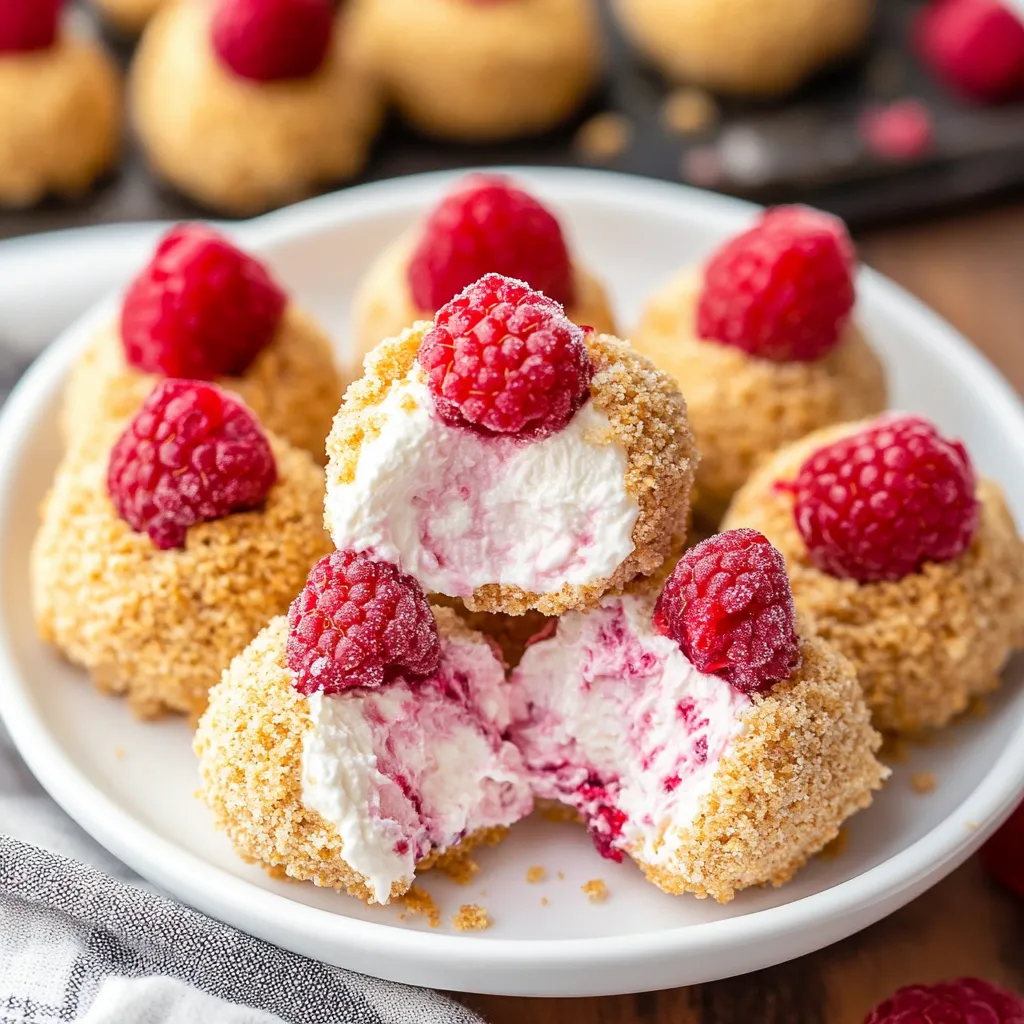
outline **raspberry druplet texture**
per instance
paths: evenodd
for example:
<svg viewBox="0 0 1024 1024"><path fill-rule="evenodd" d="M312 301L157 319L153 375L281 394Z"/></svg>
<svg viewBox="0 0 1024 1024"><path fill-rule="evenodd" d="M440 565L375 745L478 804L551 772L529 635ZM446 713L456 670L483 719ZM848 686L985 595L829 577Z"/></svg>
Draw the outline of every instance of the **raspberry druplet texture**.
<svg viewBox="0 0 1024 1024"><path fill-rule="evenodd" d="M127 364L143 372L201 380L241 375L276 333L287 302L286 294L272 279L264 266L213 230L201 224L183 224L172 229L159 244L151 261L129 288L121 310L121 337Z"/></svg>
<svg viewBox="0 0 1024 1024"><path fill-rule="evenodd" d="M990 875L1020 897L1024 898L1024 803L1021 803L1007 821L986 843L981 849L981 862Z"/></svg>
<svg viewBox="0 0 1024 1024"><path fill-rule="evenodd" d="M307 696L319 692L331 694L355 687L375 688L394 676L423 677L437 670L440 659L440 638L434 617L420 584L391 563L376 560L366 554L346 550L334 552L320 560L310 572L306 586L290 607L287 661L297 690Z"/></svg>
<svg viewBox="0 0 1024 1024"><path fill-rule="evenodd" d="M794 516L813 565L832 576L867 582L899 579L918 571L925 562L945 562L958 558L969 546L979 521L979 505L975 495L975 473L963 444L943 438L929 421L917 416L894 415L881 418L873 425L818 450L804 463L791 486L795 497Z"/></svg>
<svg viewBox="0 0 1024 1024"><path fill-rule="evenodd" d="M330 44L335 10L330 0L217 0L212 16L211 31L214 50L222 62L239 77L261 82L303 78L313 74L324 61Z"/></svg>
<svg viewBox="0 0 1024 1024"><path fill-rule="evenodd" d="M160 549L184 547L189 527L261 505L278 476L270 444L253 414L239 401L214 386L198 381L176 379L163 381L157 385L114 446L108 466L108 492L119 515L137 532L145 532Z"/></svg>
<svg viewBox="0 0 1024 1024"><path fill-rule="evenodd" d="M572 265L559 223L553 215L534 198L501 177L477 175L469 178L446 197L428 218L407 270L414 303L421 309L435 311L468 286L487 274L495 273L527 282L530 287L567 306L574 300Z"/></svg>
<svg viewBox="0 0 1024 1024"><path fill-rule="evenodd" d="M417 355L439 414L446 423L492 433L536 440L564 428L588 396L593 369L582 329L569 321L559 303L531 289L526 283L491 273L470 286L437 311L434 327L424 335Z"/></svg>
<svg viewBox="0 0 1024 1024"><path fill-rule="evenodd" d="M841 220L805 207L791 206L768 210L753 227L725 243L708 261L696 313L697 336L739 348L754 357L776 362L814 362L824 357L837 345L854 304L854 248Z"/></svg>
<svg viewBox="0 0 1024 1024"><path fill-rule="evenodd" d="M866 1019L865 1024L1024 1024L1024 1001L1014 993L999 989L984 980L973 978L962 978L955 981L930 985L912 985L901 989L874 1009Z"/></svg>
<svg viewBox="0 0 1024 1024"><path fill-rule="evenodd" d="M51 47L56 40L61 10L65 0L0 0L0 53L30 52Z"/></svg>
<svg viewBox="0 0 1024 1024"><path fill-rule="evenodd" d="M666 582L655 608L654 620L657 630L678 642L686 657L702 672L719 675L741 692L761 692L787 677L800 665L800 648L796 632L794 603L784 558L761 533L750 529L736 529L711 537L685 553Z"/></svg>

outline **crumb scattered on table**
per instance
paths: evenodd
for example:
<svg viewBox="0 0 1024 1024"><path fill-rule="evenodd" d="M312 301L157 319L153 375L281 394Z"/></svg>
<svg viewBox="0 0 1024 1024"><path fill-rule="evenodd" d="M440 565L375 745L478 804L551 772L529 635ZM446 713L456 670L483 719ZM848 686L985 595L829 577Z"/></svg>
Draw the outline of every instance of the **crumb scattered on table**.
<svg viewBox="0 0 1024 1024"><path fill-rule="evenodd" d="M430 927L438 927L440 923L440 912L433 898L429 893L414 884L401 898L401 902L409 914L416 916L427 916Z"/></svg>
<svg viewBox="0 0 1024 1024"><path fill-rule="evenodd" d="M587 881L581 886L581 890L585 893L591 902L602 902L606 900L608 893L607 887L605 882L602 878L598 878Z"/></svg>
<svg viewBox="0 0 1024 1024"><path fill-rule="evenodd" d="M842 856L848 846L850 836L848 829L844 827L840 829L836 837L832 840L822 849L818 855L820 859L827 861L832 861Z"/></svg>
<svg viewBox="0 0 1024 1024"><path fill-rule="evenodd" d="M718 120L719 114L718 106L713 97L702 89L691 87L681 87L670 92L666 97L660 109L660 116L662 123L667 130L675 134L684 135L699 133L709 128Z"/></svg>
<svg viewBox="0 0 1024 1024"><path fill-rule="evenodd" d="M910 783L914 792L920 795L925 795L934 791L937 785L937 780L934 774L930 772L918 772L911 776Z"/></svg>
<svg viewBox="0 0 1024 1024"><path fill-rule="evenodd" d="M485 930L491 926L491 920L486 909L474 904L466 904L461 906L457 914L453 916L452 922L456 929L461 931L478 930Z"/></svg>
<svg viewBox="0 0 1024 1024"><path fill-rule="evenodd" d="M542 906L548 906L549 902L548 898L546 897L542 897L540 902Z"/></svg>
<svg viewBox="0 0 1024 1024"><path fill-rule="evenodd" d="M592 163L607 163L613 161L624 153L631 145L633 134L633 127L631 121L623 115L612 111L607 111L596 115L581 126L576 135L574 145L581 158Z"/></svg>
<svg viewBox="0 0 1024 1024"><path fill-rule="evenodd" d="M546 876L546 870L543 866L537 865L529 867L526 872L526 879L527 883L534 884L541 882Z"/></svg>

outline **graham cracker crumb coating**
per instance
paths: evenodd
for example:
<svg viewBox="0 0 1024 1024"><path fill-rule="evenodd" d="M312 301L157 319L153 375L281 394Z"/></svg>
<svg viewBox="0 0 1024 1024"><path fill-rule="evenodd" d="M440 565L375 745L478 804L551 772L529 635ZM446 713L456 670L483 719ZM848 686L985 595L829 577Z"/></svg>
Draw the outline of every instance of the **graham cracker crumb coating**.
<svg viewBox="0 0 1024 1024"><path fill-rule="evenodd" d="M105 20L120 33L131 36L137 35L157 10L170 0L93 0L93 5L99 9Z"/></svg>
<svg viewBox="0 0 1024 1024"><path fill-rule="evenodd" d="M344 861L343 841L333 825L303 804L301 775L303 735L309 727L308 700L294 689L285 658L288 625L285 616L275 617L229 665L221 682L210 691L209 706L199 722L193 746L200 761L200 795L213 813L216 826L226 833L242 859L282 868L291 877L346 892L370 903L372 895L364 877ZM431 854L417 865L418 872L437 865L458 872L458 866L475 846L497 844L508 834L506 828L487 828L465 837L456 849ZM450 609L434 608L441 636L464 636L471 633ZM393 883L391 899L404 895L410 886Z"/></svg>
<svg viewBox="0 0 1024 1024"><path fill-rule="evenodd" d="M307 454L270 435L279 477L261 508L190 526L183 549L159 550L145 533L136 533L115 511L106 488L107 457L70 452L60 466L45 504L31 559L32 598L39 636L59 648L69 660L89 670L98 690L125 694L135 713L151 718L166 710L195 715L205 707L208 691L231 660L273 616L285 612L315 562L333 548L321 525L322 472Z"/></svg>
<svg viewBox="0 0 1024 1024"><path fill-rule="evenodd" d="M310 317L289 302L274 338L255 358L243 376L218 378L214 383L243 399L265 428L299 448L305 449L321 464L325 461L324 442L344 389L342 379L336 367L331 342ZM80 356L69 374L61 419L62 433L69 447L108 447L142 404L160 378L131 368L125 360L118 321L101 330Z"/></svg>
<svg viewBox="0 0 1024 1024"><path fill-rule="evenodd" d="M437 604L454 609L461 619L473 630L484 635L496 643L501 652L501 656L507 669L512 669L518 666L523 654L534 638L543 632L554 628L555 619L532 610L517 616L491 612L469 611L459 599L435 595L431 600Z"/></svg>
<svg viewBox="0 0 1024 1024"><path fill-rule="evenodd" d="M650 298L633 339L634 346L676 379L687 400L689 417L701 457L694 502L696 514L711 523L719 522L734 492L746 481L757 465L781 447L825 426L872 415L886 408L887 396L883 366L857 327L850 323L837 347L820 361L780 363L754 358L736 347L698 338L695 333L696 306L702 284L702 273L687 267Z"/></svg>
<svg viewBox="0 0 1024 1024"><path fill-rule="evenodd" d="M929 563L903 580L866 583L832 577L812 565L794 519L792 495L774 489L775 481L793 479L804 462L817 449L868 425L856 422L826 429L780 451L738 492L722 525L724 529L745 526L760 530L785 556L797 608L815 630L854 662L877 728L887 731L912 732L944 725L967 708L973 697L999 687L999 673L1012 652L1024 643L1024 548L999 487L988 480L979 481L980 523L970 548L950 563Z"/></svg>
<svg viewBox="0 0 1024 1024"><path fill-rule="evenodd" d="M547 615L559 615L571 609L583 609L595 605L605 593L619 591L638 575L653 575L685 534L691 488L698 457L687 421L686 404L676 384L627 343L609 335L588 335L587 344L595 369L590 392L594 405L608 417L613 438L624 448L627 457L626 488L639 504L639 515L633 531L634 550L609 577L584 586L564 586L556 592L538 595L513 586L489 583L461 600L469 611L522 615L532 609ZM362 443L376 432L376 409L394 385L412 371L421 339L431 324L421 321L397 338L384 340L365 358L364 375L349 387L327 442L329 488L354 480Z"/></svg>
<svg viewBox="0 0 1024 1024"><path fill-rule="evenodd" d="M491 920L486 908L473 904L466 904L461 906L457 914L453 916L452 921L455 928L460 931L485 930L491 926Z"/></svg>
<svg viewBox="0 0 1024 1024"><path fill-rule="evenodd" d="M686 828L671 830L679 852L668 867L638 863L650 881L671 894L687 892L727 903L741 889L766 883L779 886L789 880L809 859L837 837L846 818L869 805L889 772L875 758L882 739L873 728L851 663L822 640L805 636L801 641L802 665L789 679L776 685L766 696L755 696L753 707L746 713L744 726L717 767L712 788L702 802L700 814Z"/></svg>

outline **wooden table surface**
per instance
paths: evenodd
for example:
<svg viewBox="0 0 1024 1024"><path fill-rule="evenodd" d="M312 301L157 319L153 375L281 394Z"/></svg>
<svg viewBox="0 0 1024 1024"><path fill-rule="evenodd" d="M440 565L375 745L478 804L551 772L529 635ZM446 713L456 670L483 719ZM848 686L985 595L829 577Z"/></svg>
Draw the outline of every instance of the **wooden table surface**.
<svg viewBox="0 0 1024 1024"><path fill-rule="evenodd" d="M984 977L1024 993L1024 904L989 883L973 859L924 896L882 922L834 946L791 963L742 977L692 988L622 997L567 1000L534 1000L493 997L460 997L492 1024L861 1024L868 1010L897 987L916 981L934 981L969 974ZM866 235L858 239L863 259L922 298L984 350L1019 390L1024 393L1024 204Z"/></svg>

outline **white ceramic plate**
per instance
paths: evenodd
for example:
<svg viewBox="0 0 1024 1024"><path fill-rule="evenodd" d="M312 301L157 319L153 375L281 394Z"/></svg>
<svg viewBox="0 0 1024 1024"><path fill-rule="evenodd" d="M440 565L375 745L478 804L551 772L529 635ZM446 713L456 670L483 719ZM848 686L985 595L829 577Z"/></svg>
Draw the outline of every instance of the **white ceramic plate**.
<svg viewBox="0 0 1024 1024"><path fill-rule="evenodd" d="M508 842L481 855L482 871L468 887L428 875L423 881L445 914L440 928L309 885L278 881L237 859L193 794L197 781L187 725L177 720L145 725L132 720L121 702L98 696L83 678L35 639L29 608L26 560L40 503L60 452L54 417L62 378L76 349L110 308L109 303L74 326L41 358L12 397L0 423L0 689L4 718L22 754L44 786L97 839L147 878L217 918L300 953L385 978L464 991L536 995L597 995L691 984L754 970L812 951L870 924L922 892L961 862L1009 811L1024 784L1024 663L1015 662L989 716L966 721L949 732L950 742L917 749L869 810L852 820L848 849L838 858L813 862L787 887L746 892L728 906L661 894L633 868L600 860L579 828L534 820L516 828ZM563 215L578 251L612 286L623 323L634 320L645 294L674 268L699 257L751 215L746 205L667 184L590 171L515 171ZM1018 518L1024 518L1024 411L1006 383L962 338L908 295L874 273L862 274L859 315L888 364L898 406L923 411L966 441L982 470L1003 481ZM260 250L302 303L328 326L344 354L352 289L366 264L436 198L451 177L437 174L358 188L280 212L242 228L246 242ZM487 906L495 924L484 933L460 935L447 922L461 903ZM44 269L22 283L42 309L52 302ZM589 904L579 886L595 877L605 878L610 896L604 904ZM909 777L924 770L935 774L938 788L928 796L915 795ZM546 866L547 881L530 886L524 878L529 865ZM124 262L124 253L111 243L109 260Z"/></svg>

